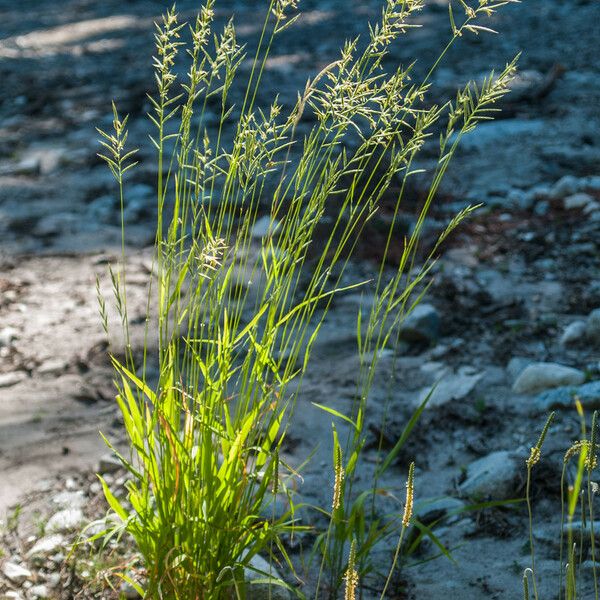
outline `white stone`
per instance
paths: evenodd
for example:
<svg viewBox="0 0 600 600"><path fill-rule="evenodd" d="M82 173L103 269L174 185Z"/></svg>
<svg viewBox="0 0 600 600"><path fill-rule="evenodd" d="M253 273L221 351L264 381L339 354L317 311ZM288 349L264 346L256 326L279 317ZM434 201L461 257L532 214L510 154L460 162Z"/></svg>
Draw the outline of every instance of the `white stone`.
<svg viewBox="0 0 600 600"><path fill-rule="evenodd" d="M29 589L28 593L28 597L34 599L44 599L49 598L49 593L47 588L44 584L40 584L34 586Z"/></svg>
<svg viewBox="0 0 600 600"><path fill-rule="evenodd" d="M11 327L6 327L0 330L0 347L6 346L10 346L13 341L18 338L18 331Z"/></svg>
<svg viewBox="0 0 600 600"><path fill-rule="evenodd" d="M32 576L32 573L27 568L12 562L8 561L3 564L2 568L2 572L7 579L16 584L20 585Z"/></svg>
<svg viewBox="0 0 600 600"><path fill-rule="evenodd" d="M581 385L585 380L585 375L582 371L556 363L534 363L525 368L517 378L513 386L513 391L520 394L534 394L547 389L563 386L574 385Z"/></svg>
<svg viewBox="0 0 600 600"><path fill-rule="evenodd" d="M68 508L60 511L54 514L48 521L46 525L46 533L57 533L71 531L80 527L85 520L82 510L79 508Z"/></svg>
<svg viewBox="0 0 600 600"><path fill-rule="evenodd" d="M25 372L19 371L11 372L0 374L0 388L11 387L25 380L27 376Z"/></svg>
<svg viewBox="0 0 600 600"><path fill-rule="evenodd" d="M31 549L27 552L27 557L36 557L49 555L61 549L65 543L65 539L63 535L59 534L55 534L53 535L49 535L37 541Z"/></svg>
<svg viewBox="0 0 600 600"><path fill-rule="evenodd" d="M11 590L7 590L9 591L3 592L0 596L0 600L23 600L23 598L17 591Z"/></svg>
<svg viewBox="0 0 600 600"><path fill-rule="evenodd" d="M82 508L86 502L86 498L84 492L80 490L76 491L64 491L59 493L52 497L52 502L61 508Z"/></svg>

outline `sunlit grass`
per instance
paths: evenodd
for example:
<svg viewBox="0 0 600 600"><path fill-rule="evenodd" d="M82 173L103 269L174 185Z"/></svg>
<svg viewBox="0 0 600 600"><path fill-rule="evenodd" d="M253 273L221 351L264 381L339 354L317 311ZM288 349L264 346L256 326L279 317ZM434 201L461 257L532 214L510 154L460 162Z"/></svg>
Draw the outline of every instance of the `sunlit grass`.
<svg viewBox="0 0 600 600"><path fill-rule="evenodd" d="M468 207L449 223L431 252L418 258L419 241L428 211L462 136L492 114L515 72L514 60L499 75L490 75L479 88L472 84L459 91L455 100L439 106L426 103L431 75L450 46L464 34L480 34L479 18L508 3L479 0L472 8L460 0L461 20L450 11L450 40L421 84L411 82L412 67L386 71L382 65L391 44L412 27L411 16L423 7L422 0L389 0L366 40L347 41L338 59L309 81L288 114L276 100L268 108L256 106L263 70L273 42L296 19L294 0L273 0L268 11L241 106L231 106L229 96L246 50L238 45L232 21L213 37L214 1L208 0L192 26L181 24L173 8L156 27L156 92L150 99L157 163L156 276L149 280L148 315L158 314L156 325L149 316L141 361L132 349L127 304L127 281L124 266L110 271L127 351L123 362L113 359L119 387L118 401L131 450L119 458L130 474L127 501L119 501L103 481L106 498L134 541L145 564L144 584L137 585L146 598L219 599L245 595L244 570L259 553L282 565L291 577L276 584L289 586L295 574L282 537L298 529L290 485L297 473L283 459L283 445L315 341L335 295L368 285L375 298L369 313L357 315L357 348L361 359L356 402L351 414L343 415L324 405L323 419L333 415L351 425L349 439L340 441L334 427L334 484L331 507L322 507L330 525L316 536L317 597L336 597L345 582L347 598L360 593L360 581L372 548L385 536L399 535L395 556L390 556L389 578L381 582L383 599L401 553L403 535L413 518L407 508L392 527L369 519L368 491L353 490L357 465L365 444L365 413L382 348L394 345L403 320L421 298L441 243L474 208ZM403 241L401 259L393 272L385 268L407 180L419 172L414 163L427 139L440 130L439 155L431 186L412 233ZM346 282L347 268L369 221L374 217L393 180L401 182L379 267L367 281ZM114 131L102 134L104 157L117 180L122 210L126 195L124 176L135 164L135 151L128 150L127 121L114 110ZM419 410L390 454L382 456L372 487L391 465L419 415ZM264 511L278 494L286 494L291 508L288 513L267 519ZM202 124L208 101L220 107L217 131L208 131ZM266 205L271 226L257 243L252 230ZM187 80L179 83L173 66L185 50L188 63ZM159 366L159 384L151 386L147 377L148 362L156 360ZM311 131L299 133L299 124L308 111L316 119ZM326 215L331 218L325 237L317 238L317 227ZM225 143L227 122L235 117L233 142ZM357 150L348 152L343 141L359 136ZM411 466L406 497L412 503L414 470ZM102 323L109 328L106 304L101 298ZM125 264L126 230L122 228L122 259ZM158 356L149 356L156 339Z"/></svg>

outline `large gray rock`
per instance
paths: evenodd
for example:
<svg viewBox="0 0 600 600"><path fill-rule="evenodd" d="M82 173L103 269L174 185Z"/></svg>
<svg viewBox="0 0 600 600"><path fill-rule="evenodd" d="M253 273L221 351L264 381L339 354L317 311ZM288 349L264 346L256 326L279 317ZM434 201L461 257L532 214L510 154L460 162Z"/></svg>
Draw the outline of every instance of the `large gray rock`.
<svg viewBox="0 0 600 600"><path fill-rule="evenodd" d="M515 496L517 487L516 483L521 465L513 454L507 451L497 451L479 459L469 465L464 482L458 487L461 494L475 500L491 499L498 500L509 499Z"/></svg>
<svg viewBox="0 0 600 600"><path fill-rule="evenodd" d="M547 389L570 385L581 385L585 380L585 375L582 371L556 363L533 363L524 369L513 384L513 391L520 394L534 394Z"/></svg>
<svg viewBox="0 0 600 600"><path fill-rule="evenodd" d="M411 342L425 342L430 343L436 340L439 336L440 322L440 317L436 308L429 304L420 304L407 316L401 326L401 331L400 335L403 340Z"/></svg>
<svg viewBox="0 0 600 600"><path fill-rule="evenodd" d="M555 409L568 409L574 407L574 398L577 397L585 409L593 409L600 408L600 381L595 381L579 386L567 386L552 390L547 391L537 396L535 400L535 404L538 409L543 412Z"/></svg>

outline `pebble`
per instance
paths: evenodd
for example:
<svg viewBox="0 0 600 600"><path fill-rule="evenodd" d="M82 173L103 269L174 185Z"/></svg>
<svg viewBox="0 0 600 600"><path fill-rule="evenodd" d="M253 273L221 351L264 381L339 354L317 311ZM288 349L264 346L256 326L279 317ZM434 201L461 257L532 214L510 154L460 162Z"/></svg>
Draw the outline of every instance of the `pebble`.
<svg viewBox="0 0 600 600"><path fill-rule="evenodd" d="M121 584L119 589L121 593L122 597L133 600L141 597L137 590L133 586L132 584L127 581L123 581Z"/></svg>
<svg viewBox="0 0 600 600"><path fill-rule="evenodd" d="M440 498L424 498L420 501L416 502L414 512L415 517L422 523L426 524L440 519L450 514L457 518L466 505L464 501L458 498L448 497Z"/></svg>
<svg viewBox="0 0 600 600"><path fill-rule="evenodd" d="M28 593L28 597L34 599L44 599L49 597L48 589L44 584L40 584L34 586L29 589Z"/></svg>
<svg viewBox="0 0 600 600"><path fill-rule="evenodd" d="M564 208L568 210L578 209L582 209L594 200L593 197L585 193L581 192L569 196L564 199Z"/></svg>
<svg viewBox="0 0 600 600"><path fill-rule="evenodd" d="M0 347L6 347L11 345L13 341L18 338L18 331L11 327L6 327L0 330Z"/></svg>
<svg viewBox="0 0 600 600"><path fill-rule="evenodd" d="M525 368L517 378L513 385L513 392L520 394L533 394L550 388L554 388L567 385L581 385L585 380L585 375L582 371L556 363L534 363Z"/></svg>
<svg viewBox="0 0 600 600"><path fill-rule="evenodd" d="M2 572L4 576L12 582L19 585L29 579L32 575L31 571L24 567L12 562L8 561L3 564L2 568Z"/></svg>
<svg viewBox="0 0 600 600"><path fill-rule="evenodd" d="M560 339L560 344L563 346L568 346L576 344L585 338L586 334L586 322L579 320L573 322L566 327L563 332Z"/></svg>
<svg viewBox="0 0 600 600"><path fill-rule="evenodd" d="M244 569L244 576L246 583L246 598L249 600L291 600L291 595L289 591L280 585L270 583L264 579L281 580L281 576L273 565L257 554L250 561L249 566Z"/></svg>
<svg viewBox="0 0 600 600"><path fill-rule="evenodd" d="M269 216L265 215L257 219L253 227L252 226L251 236L256 239L261 239L267 236L269 232L274 233L279 227L278 221L272 222Z"/></svg>
<svg viewBox="0 0 600 600"><path fill-rule="evenodd" d="M50 359L41 364L38 369L38 373L42 374L53 375L59 374L66 370L68 365L67 361L59 358Z"/></svg>
<svg viewBox="0 0 600 600"><path fill-rule="evenodd" d="M100 459L97 471L102 474L112 474L118 472L122 467L122 465L118 458L112 454L104 454Z"/></svg>
<svg viewBox="0 0 600 600"><path fill-rule="evenodd" d="M469 367L461 367L456 374L440 374L440 379L434 388L428 387L421 390L418 399L418 406L422 403L429 394L431 394L427 406L430 407L436 407L441 406L453 400L461 400L470 394L483 375L482 373L472 373Z"/></svg>
<svg viewBox="0 0 600 600"><path fill-rule="evenodd" d="M77 491L64 491L59 493L52 497L52 502L62 508L82 508L86 502L86 497L82 489Z"/></svg>
<svg viewBox="0 0 600 600"><path fill-rule="evenodd" d="M534 362L531 358L519 356L514 356L509 362L506 369L508 374L509 378L514 381L523 371L526 367L530 365Z"/></svg>
<svg viewBox="0 0 600 600"><path fill-rule="evenodd" d="M580 188L580 184L579 180L575 177L571 175L566 175L559 180L555 183L551 190L551 196L555 198L564 198L572 195L578 192Z"/></svg>
<svg viewBox="0 0 600 600"><path fill-rule="evenodd" d="M7 590L9 591L3 592L0 596L0 600L22 600L23 598L17 591L11 590Z"/></svg>
<svg viewBox="0 0 600 600"><path fill-rule="evenodd" d="M27 553L28 558L47 556L61 549L65 542L64 536L60 534L52 534L44 537L38 540L34 545Z"/></svg>
<svg viewBox="0 0 600 600"><path fill-rule="evenodd" d="M429 304L421 304L416 307L406 318L401 326L401 331L400 335L403 340L410 342L425 342L430 343L434 341L439 337L440 323L440 316L436 308Z"/></svg>
<svg viewBox="0 0 600 600"><path fill-rule="evenodd" d="M588 317L586 321L586 337L590 340L596 343L600 343L600 307L591 312Z"/></svg>
<svg viewBox="0 0 600 600"><path fill-rule="evenodd" d="M31 158L26 158L15 164L3 165L0 169L0 175L16 176L19 175L37 175L40 171L40 159L33 157Z"/></svg>
<svg viewBox="0 0 600 600"><path fill-rule="evenodd" d="M535 400L535 404L538 409L543 412L554 409L566 409L573 408L574 404L574 397L577 396L584 409L593 409L600 408L600 379L580 386L567 386L547 391L537 396Z"/></svg>
<svg viewBox="0 0 600 600"><path fill-rule="evenodd" d="M20 371L11 372L0 374L0 388L11 387L25 380L27 377L26 373Z"/></svg>
<svg viewBox="0 0 600 600"><path fill-rule="evenodd" d="M46 584L52 588L58 587L59 586L61 582L61 578L60 573L54 572L52 572L47 574L45 578Z"/></svg>
<svg viewBox="0 0 600 600"><path fill-rule="evenodd" d="M461 494L476 500L488 499L501 500L513 498L516 493L516 481L519 471L516 457L508 451L496 451L471 463L467 469L466 480L458 486Z"/></svg>
<svg viewBox="0 0 600 600"><path fill-rule="evenodd" d="M49 533L58 533L71 531L80 527L85 520L82 510L79 508L68 508L55 513L47 522L45 530Z"/></svg>

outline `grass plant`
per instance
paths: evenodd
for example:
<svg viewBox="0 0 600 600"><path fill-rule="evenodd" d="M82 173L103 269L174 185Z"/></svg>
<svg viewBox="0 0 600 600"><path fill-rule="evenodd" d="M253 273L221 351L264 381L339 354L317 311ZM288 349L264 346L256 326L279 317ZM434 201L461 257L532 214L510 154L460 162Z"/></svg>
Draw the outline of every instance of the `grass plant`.
<svg viewBox="0 0 600 600"><path fill-rule="evenodd" d="M597 410L593 413L590 431L588 435L583 407L576 397L575 404L580 421L581 431L581 438L572 444L564 456L560 485L561 501L561 520L558 589L557 597L561 600L578 600L588 596L583 595L581 587L581 569L588 552L591 560L591 572L593 581L594 599L598 599L598 583L596 559L594 520L594 500L599 485L592 480L592 473L597 467ZM533 528L533 516L531 497L532 468L540 461L542 446L555 415L551 413L547 420L537 443L532 449L529 457L526 462L527 468L526 498L528 509L531 564L523 573L523 587L525 600L538 600L542 597L538 591ZM568 467L572 459L576 459L576 467L569 474ZM579 516L580 522L575 521L575 516Z"/></svg>
<svg viewBox="0 0 600 600"><path fill-rule="evenodd" d="M350 425L347 440L340 440L334 428L334 486L331 509L322 508L330 525L318 535L315 550L321 558L314 597L336 597L344 584L347 599L361 594L361 580L371 549L384 537L393 534L399 538L381 594L384 598L401 554L403 534L411 523L414 465L407 478L407 508L392 525L369 519L368 496L376 490L356 490L355 474L366 441L365 420L368 400L382 348L393 347L404 319L420 300L443 241L475 208L465 208L448 225L431 251L419 257L419 241L429 210L461 138L491 116L515 73L515 60L479 85L468 83L453 100L438 105L427 102L433 72L458 38L488 32L481 19L514 0L449 2L449 41L421 83L412 83L413 65L389 71L383 65L392 43L414 26L413 16L424 7L424 0L388 0L365 40L354 39L345 44L339 57L308 82L289 112L276 99L269 108L258 104L266 62L274 42L296 21L296 0L271 0L241 102L232 105L231 98L247 50L239 45L232 20L214 34L214 0L207 0L193 24L184 26L173 7L156 26L155 93L149 96L157 162L157 213L154 267L149 282L145 343L139 353L132 347L127 305L126 232L122 227L122 264L110 271L125 341L125 359L113 361L118 383L117 399L130 447L125 456L110 445L130 474L126 500L119 500L102 479L106 500L134 541L145 566L144 583L133 582L145 598L218 600L246 596L245 573L259 554L295 573L283 539L297 528L291 486L297 471L284 460L284 443L314 344L335 296L349 290L367 290L374 296L371 310L357 317L357 348L361 361L355 406L346 416L324 405L323 419L332 416ZM403 241L401 257L394 270L386 263L396 234L391 222L380 264L368 281L347 282L348 264L393 181L401 181L401 190L392 198L394 222L398 216L407 181L421 171L415 161L427 140L439 132L439 158L414 229ZM127 122L114 108L113 132L102 132L103 156L117 181L122 210L126 202L125 176L135 165L135 150L128 149ZM425 402L390 453L381 456L376 478L391 467ZM285 515L263 516L278 494L288 495L291 508ZM218 124L213 131L204 126L208 106L218 109ZM274 581L270 572L262 576L302 596L292 579ZM179 81L176 66L182 57L187 60L187 79ZM269 225L258 237L255 224L266 213ZM150 383L148 364L158 363L158 381ZM101 299L102 322L109 327L106 303ZM324 237L318 227L325 217L331 219ZM359 140L349 151L346 140ZM315 125L306 127L309 112Z"/></svg>

